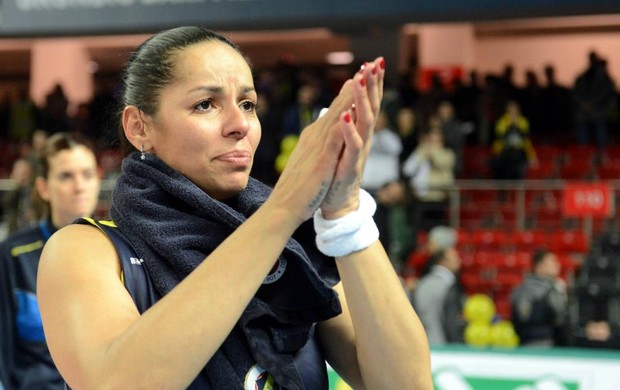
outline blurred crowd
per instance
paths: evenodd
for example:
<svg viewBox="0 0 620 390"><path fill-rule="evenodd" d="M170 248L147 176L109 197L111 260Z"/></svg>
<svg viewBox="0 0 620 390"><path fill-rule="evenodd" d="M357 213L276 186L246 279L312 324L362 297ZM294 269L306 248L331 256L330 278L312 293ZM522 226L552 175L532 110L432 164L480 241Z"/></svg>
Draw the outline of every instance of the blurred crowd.
<svg viewBox="0 0 620 390"><path fill-rule="evenodd" d="M464 149L467 145L488 148L491 178L497 180L523 180L527 170L539 164L538 145L591 145L601 151L619 140L616 133L620 128L620 110L617 86L608 73L606 60L596 52L590 52L588 68L576 76L573 85L557 84L553 66L527 71L524 85L515 85L513 67L508 63L500 74L480 74L474 70L464 79L443 79L441 74L433 75L427 88L418 88L418 70L413 67L399 77L398 83L385 86L385 95L362 185L377 201L376 219L383 243L394 260L394 264L429 330L445 330L439 334L429 333L432 342L463 342L467 324L463 316L464 294L459 283L460 258L455 238L428 233L450 225L446 218L450 188L458 178L466 178ZM43 144L48 137L61 132L81 136L97 155L100 178L113 180L118 174L121 156L112 124L117 110L114 100L116 84L116 80L99 83L93 101L71 107L61 85L52 88L41 107L35 104L24 89L0 97L0 176L11 179L12 187L2 192L2 237L37 223L44 215L39 205L32 202L34 175ZM351 72L337 67L308 67L282 63L271 69L257 69L255 78L259 101L257 110L262 126L262 139L254 160L252 176L270 185L274 185L301 129L317 118L321 110L337 93L343 78ZM569 301L566 285L558 282L558 267L551 251L531 253L531 276L523 280L532 286L515 289L511 316L522 342L543 345L567 344L568 334L556 333L558 326L566 326ZM606 302L598 312L591 312L591 322L579 322L583 340L610 340L616 329L609 325ZM533 302L544 297L544 331L531 330L526 319L532 317ZM415 263L418 269L410 269L412 253L422 253L423 260ZM585 281L580 291L592 298ZM453 304L444 310L442 302L446 299ZM575 311L594 305L589 301ZM430 240L419 242L422 236Z"/></svg>

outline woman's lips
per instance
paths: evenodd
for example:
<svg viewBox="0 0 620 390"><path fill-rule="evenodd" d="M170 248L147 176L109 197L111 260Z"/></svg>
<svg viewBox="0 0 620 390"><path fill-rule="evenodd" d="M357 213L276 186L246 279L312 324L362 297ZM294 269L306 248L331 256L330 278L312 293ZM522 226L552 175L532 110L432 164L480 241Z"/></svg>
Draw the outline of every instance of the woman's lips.
<svg viewBox="0 0 620 390"><path fill-rule="evenodd" d="M251 161L251 153L244 151L235 151L226 153L217 157L217 160L226 162L238 165L248 165Z"/></svg>

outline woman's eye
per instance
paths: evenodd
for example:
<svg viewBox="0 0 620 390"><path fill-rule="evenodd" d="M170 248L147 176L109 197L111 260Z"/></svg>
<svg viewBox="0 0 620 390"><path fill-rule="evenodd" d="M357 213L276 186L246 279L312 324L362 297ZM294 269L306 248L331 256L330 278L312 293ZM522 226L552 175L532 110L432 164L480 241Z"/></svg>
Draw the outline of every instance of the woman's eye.
<svg viewBox="0 0 620 390"><path fill-rule="evenodd" d="M195 109L199 110L204 111L208 110L212 108L212 101L210 100L206 100L199 103L195 106Z"/></svg>
<svg viewBox="0 0 620 390"><path fill-rule="evenodd" d="M251 101L243 101L241 105L242 109L243 109L246 111L250 112L254 111L256 107L256 103L255 103Z"/></svg>

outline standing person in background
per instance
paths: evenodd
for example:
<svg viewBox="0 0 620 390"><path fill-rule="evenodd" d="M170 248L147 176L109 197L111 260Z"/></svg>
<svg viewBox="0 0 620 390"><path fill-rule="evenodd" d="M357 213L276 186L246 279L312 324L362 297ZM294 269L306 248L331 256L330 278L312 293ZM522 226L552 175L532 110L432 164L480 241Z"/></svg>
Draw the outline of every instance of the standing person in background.
<svg viewBox="0 0 620 390"><path fill-rule="evenodd" d="M421 276L413 292L413 305L418 313L426 331L430 345L439 345L449 343L463 343L464 322L461 315L465 296L458 281L458 275L461 265L461 260L456 248L450 247L446 249L441 249L433 253L428 260L428 272Z"/></svg>
<svg viewBox="0 0 620 390"><path fill-rule="evenodd" d="M528 346L551 346L564 343L565 334L563 329L566 325L567 313L567 293L565 283L559 278L560 270L560 264L556 255L548 250L543 249L535 252L532 258L532 271L519 286L515 287L511 295L511 318L521 341L521 345Z"/></svg>
<svg viewBox="0 0 620 390"><path fill-rule="evenodd" d="M541 124L540 131L545 141L552 143L557 135L567 131L572 128L573 119L571 115L573 111L573 103L570 89L558 83L556 77L555 67L551 64L544 66L544 71L545 81L541 93L541 101L545 103L541 110Z"/></svg>
<svg viewBox="0 0 620 390"><path fill-rule="evenodd" d="M397 111L395 124L396 126L396 132L399 136L401 138L402 150L399 157L399 160L401 167L404 162L413 152L417 146L418 142L419 132L416 111L410 107L402 107Z"/></svg>
<svg viewBox="0 0 620 390"><path fill-rule="evenodd" d="M17 93L16 99L11 106L9 116L8 134L9 140L16 141L26 140L30 138L33 132L38 126L40 119L40 111L30 97L27 88L21 88Z"/></svg>
<svg viewBox="0 0 620 390"><path fill-rule="evenodd" d="M189 26L162 31L141 44L130 60L125 71L121 121L124 134L134 150L124 159L122 174L117 181L110 211L117 228L109 224L74 224L58 231L46 245L41 262L38 287L41 294L41 313L52 356L68 384L74 388L248 389L263 384L291 389L324 389L328 386L325 360L354 388L395 389L431 389L430 356L424 331L381 244L372 217L375 202L359 186L382 96L385 62L378 57L345 82L326 114L305 128L273 190L248 176L262 130L256 112L257 97L253 74L240 49L227 38L205 28ZM314 216L315 233L305 221ZM143 289L134 290L136 280L144 283ZM115 234L111 241L105 233Z"/></svg>
<svg viewBox="0 0 620 390"><path fill-rule="evenodd" d="M536 166L538 163L536 153L531 141L529 131L530 131L528 119L522 115L519 104L514 100L509 102L506 106L504 114L497 120L495 127L495 138L492 145L491 167L493 179L498 180L522 180L525 176L528 166Z"/></svg>
<svg viewBox="0 0 620 390"><path fill-rule="evenodd" d="M444 143L446 147L452 150L455 155L454 174L456 178L463 171L463 159L465 143L467 135L473 131L473 123L465 123L456 117L455 107L449 100L445 100L439 103L437 110L437 117L443 132Z"/></svg>
<svg viewBox="0 0 620 390"><path fill-rule="evenodd" d="M443 145L443 132L437 120L432 120L428 132L422 135L419 145L402 166L403 175L407 178L409 188L412 193L412 210L410 214L412 218L411 225L413 229L413 238L417 237L418 228L427 232L434 226L446 224L446 212L450 188L454 183L454 166L456 158L454 152Z"/></svg>
<svg viewBox="0 0 620 390"><path fill-rule="evenodd" d="M50 134L54 134L58 132L65 131L71 127L67 109L68 111L69 101L65 94L62 84L58 83L52 89L46 96L45 104L41 112L41 127L46 130Z"/></svg>
<svg viewBox="0 0 620 390"><path fill-rule="evenodd" d="M589 67L577 77L573 89L573 96L575 104L575 125L577 133L577 142L582 145L587 145L593 140L596 147L600 150L607 146L608 138L608 122L617 103L616 87L607 70L607 63L605 59L599 57L596 52L589 52Z"/></svg>
<svg viewBox="0 0 620 390"><path fill-rule="evenodd" d="M9 376L6 386L7 390L54 389L64 389L64 383L53 362L47 347L38 306L39 295L36 286L39 261L44 244L56 230L69 224L79 217L90 216L96 208L99 192L99 181L95 156L89 147L65 133L58 133L48 139L43 150L35 183L36 192L48 206L48 214L37 225L13 234L0 245L0 261L5 272L0 275L3 296L0 299L3 327L7 327L9 334L0 345L1 354L6 358L0 371L5 370ZM55 270L61 274L65 271Z"/></svg>

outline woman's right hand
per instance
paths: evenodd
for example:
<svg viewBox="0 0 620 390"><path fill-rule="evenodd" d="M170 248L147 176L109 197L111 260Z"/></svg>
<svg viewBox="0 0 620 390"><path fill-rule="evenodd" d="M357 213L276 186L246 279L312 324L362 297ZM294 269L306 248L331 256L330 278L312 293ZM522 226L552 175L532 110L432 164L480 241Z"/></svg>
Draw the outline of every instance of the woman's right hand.
<svg viewBox="0 0 620 390"><path fill-rule="evenodd" d="M323 200L331 184L344 143L341 128L344 117L343 113L348 112L354 101L352 80L348 80L344 84L338 95L332 102L326 113L303 130L296 146L289 158L286 166L274 188L273 192L269 199L269 203L277 205L293 215L297 225L310 218Z"/></svg>

